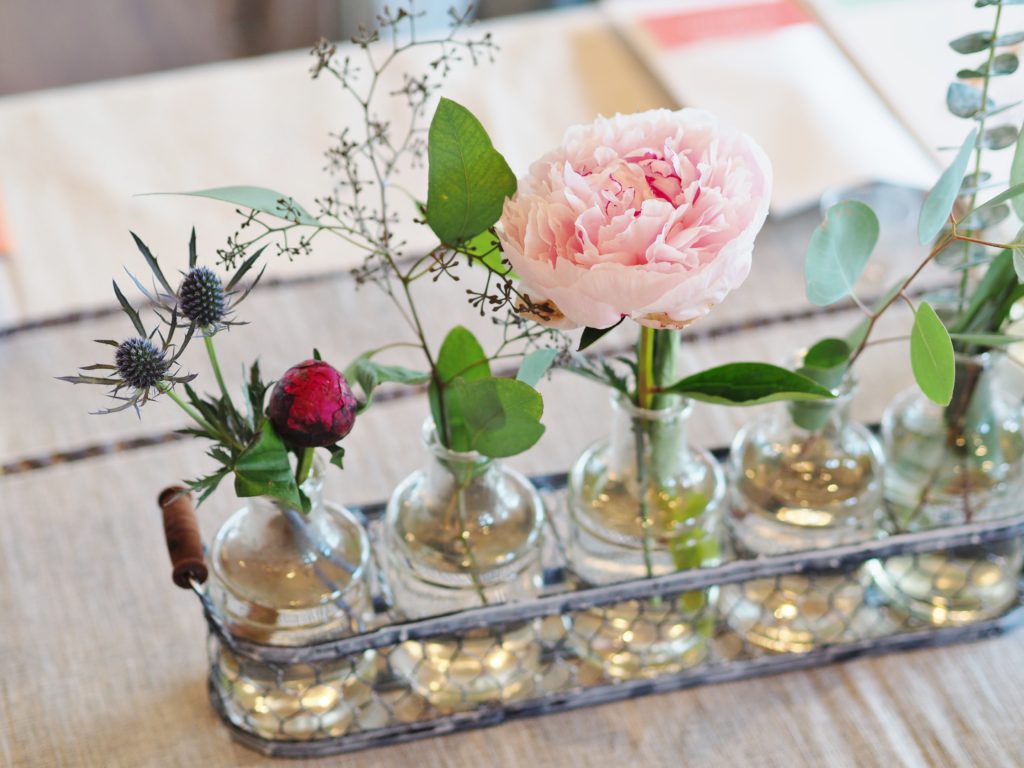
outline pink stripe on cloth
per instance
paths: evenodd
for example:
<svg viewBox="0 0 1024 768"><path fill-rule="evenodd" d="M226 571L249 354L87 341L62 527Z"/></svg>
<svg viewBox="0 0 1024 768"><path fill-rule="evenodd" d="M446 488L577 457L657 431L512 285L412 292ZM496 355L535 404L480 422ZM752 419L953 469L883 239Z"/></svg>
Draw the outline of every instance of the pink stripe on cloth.
<svg viewBox="0 0 1024 768"><path fill-rule="evenodd" d="M641 22L650 35L664 48L674 48L701 41L713 39L728 39L763 34L796 24L810 23L812 20L804 10L791 0L771 0L767 2L748 2L647 17Z"/></svg>

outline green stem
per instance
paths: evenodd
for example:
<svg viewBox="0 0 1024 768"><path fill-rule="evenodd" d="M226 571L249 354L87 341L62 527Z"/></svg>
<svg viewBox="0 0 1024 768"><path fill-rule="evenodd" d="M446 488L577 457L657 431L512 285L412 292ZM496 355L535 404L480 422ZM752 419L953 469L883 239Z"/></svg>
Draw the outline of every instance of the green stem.
<svg viewBox="0 0 1024 768"><path fill-rule="evenodd" d="M648 435L645 422L638 417L634 421L634 435L636 450L636 467L639 498L639 512L644 564L647 578L653 577L653 536L649 505L649 488L651 480L648 463ZM648 409L652 408L655 385L654 378L654 362L655 330L641 325L637 362L637 382L636 403L639 408Z"/></svg>
<svg viewBox="0 0 1024 768"><path fill-rule="evenodd" d="M649 491L650 479L648 470L647 451L647 434L646 425L641 419L635 418L633 423L636 460L636 468L639 497L639 512L640 522L643 560L647 579L653 577L653 537L649 507Z"/></svg>
<svg viewBox="0 0 1024 768"><path fill-rule="evenodd" d="M312 467L315 450L314 448L305 448L301 456L296 472L296 483L301 487L308 477Z"/></svg>
<svg viewBox="0 0 1024 768"><path fill-rule="evenodd" d="M651 408L654 391L654 348L655 330L641 325L641 330L638 350L637 369L637 384L636 403L638 407L646 409Z"/></svg>
<svg viewBox="0 0 1024 768"><path fill-rule="evenodd" d="M230 408L234 411L234 406L224 380L216 352L213 340L211 336L204 336L204 342L211 364L212 369L220 390L225 401Z"/></svg>
<svg viewBox="0 0 1024 768"><path fill-rule="evenodd" d="M174 402L191 418L202 428L212 435L220 434L199 414L200 413L187 403L168 386L159 386L158 388L161 393L167 395Z"/></svg>
<svg viewBox="0 0 1024 768"><path fill-rule="evenodd" d="M465 486L460 485L456 493L457 512L459 533L469 565L469 572L473 585L482 605L487 605L488 601L480 575L480 569L470 539L470 534L466 525L465 506Z"/></svg>

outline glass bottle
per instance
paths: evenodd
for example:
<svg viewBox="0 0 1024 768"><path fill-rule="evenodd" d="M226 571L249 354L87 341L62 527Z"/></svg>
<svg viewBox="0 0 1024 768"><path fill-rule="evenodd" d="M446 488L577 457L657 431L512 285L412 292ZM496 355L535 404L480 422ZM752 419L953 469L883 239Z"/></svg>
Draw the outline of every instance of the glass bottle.
<svg viewBox="0 0 1024 768"><path fill-rule="evenodd" d="M408 476L393 492L386 511L384 538L386 568L398 615L410 620L492 604L528 599L538 594L543 584L542 539L545 511L539 494L527 478L499 462L475 452L452 452L439 442L432 422L426 422L422 438L431 457L426 467ZM455 708L510 698L531 690L541 661L537 622L529 621L498 629L484 628L457 636L405 642L389 654L390 667L417 692L438 707Z"/></svg>
<svg viewBox="0 0 1024 768"><path fill-rule="evenodd" d="M883 437L887 462L885 495L896 531L903 532L1004 518L1024 512L1024 441L1020 398L1005 385L1005 368L1014 365L1003 353L992 352L974 356L958 355L955 364L955 380L952 401L945 409L930 402L916 389L900 394L890 405L883 416ZM1020 537L980 545L959 547L942 552L906 555L872 563L872 573L879 587L902 608L937 625L958 625L999 615L1017 599L1019 577L1024 556Z"/></svg>
<svg viewBox="0 0 1024 768"><path fill-rule="evenodd" d="M285 508L277 499L254 497L222 525L210 551L211 572L209 595L232 636L264 645L301 646L338 638L361 630L373 611L367 575L370 549L366 531L346 508L323 502L323 464L317 459L302 489L312 504L308 514ZM353 726L359 706L368 700L376 674L376 653L370 650L357 657L313 664L264 664L236 654L219 642L212 647L213 681L228 718L240 727L268 739L308 739L342 735Z"/></svg>
<svg viewBox="0 0 1024 768"><path fill-rule="evenodd" d="M833 390L835 400L783 403L745 425L735 437L730 454L727 522L733 547L739 557L766 556L852 544L879 537L884 514L882 449L876 437L863 425L850 419L850 406L857 387L852 373L848 372ZM789 574L724 587L720 607L728 625L753 645L777 652L803 652L859 633L857 623L869 579L861 570L850 573Z"/></svg>
<svg viewBox="0 0 1024 768"><path fill-rule="evenodd" d="M668 407L655 410L640 409L619 393L613 393L610 437L594 444L581 455L570 473L567 501L571 524L568 540L568 555L573 575L582 588L670 573L682 569L720 563L720 504L725 487L722 471L711 453L688 444L686 431L693 404L674 397ZM582 611L566 617L567 641L575 653L614 679L651 677L689 667L704 659L713 625L713 609L717 587L666 598L632 600Z"/></svg>

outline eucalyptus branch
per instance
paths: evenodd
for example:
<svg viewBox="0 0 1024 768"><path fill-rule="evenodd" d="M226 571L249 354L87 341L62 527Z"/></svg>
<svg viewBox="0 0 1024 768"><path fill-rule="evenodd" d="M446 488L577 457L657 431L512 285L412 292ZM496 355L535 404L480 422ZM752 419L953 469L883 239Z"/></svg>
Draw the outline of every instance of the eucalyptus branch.
<svg viewBox="0 0 1024 768"><path fill-rule="evenodd" d="M992 43L989 48L987 60L983 73L983 83L981 93L981 115L977 118L978 128L978 137L974 152L974 179L978 182L981 178L985 125L987 116L989 87L992 77L992 69L996 53L996 47L995 42L997 38L1003 9L1002 2L998 2L991 35ZM968 286L969 270L965 268L962 272L959 285L958 306L958 311L963 311ZM961 238L965 244L965 265L970 259L970 247L968 243L977 242L971 239ZM977 203L978 191L976 187L971 195L968 210L973 211ZM971 236L976 237L980 231L980 227L971 231Z"/></svg>
<svg viewBox="0 0 1024 768"><path fill-rule="evenodd" d="M929 253L908 277L904 279L899 288L881 304L879 308L871 312L868 318L868 326L861 341L849 358L848 367L854 364L866 347L871 334L878 320L898 298L905 295L905 291L931 261L956 238L952 231L940 238Z"/></svg>

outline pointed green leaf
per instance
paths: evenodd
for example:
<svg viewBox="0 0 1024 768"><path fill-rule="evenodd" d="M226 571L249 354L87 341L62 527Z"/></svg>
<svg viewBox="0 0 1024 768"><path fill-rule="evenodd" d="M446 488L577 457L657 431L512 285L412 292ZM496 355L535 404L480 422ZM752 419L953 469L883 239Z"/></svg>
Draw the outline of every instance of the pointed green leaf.
<svg viewBox="0 0 1024 768"><path fill-rule="evenodd" d="M331 454L330 464L342 469L344 468L343 463L345 453L345 449L339 445L327 447Z"/></svg>
<svg viewBox="0 0 1024 768"><path fill-rule="evenodd" d="M987 119L991 117L1008 111L1020 105L1024 100L1019 100L1007 103L996 106L989 104L986 111L977 113L973 118L977 121L983 119Z"/></svg>
<svg viewBox="0 0 1024 768"><path fill-rule="evenodd" d="M504 158L494 148L483 126L466 108L446 98L442 98L430 125L428 136L428 181L427 222L442 243L453 245L479 235L498 221L505 199L516 191L516 179Z"/></svg>
<svg viewBox="0 0 1024 768"><path fill-rule="evenodd" d="M268 420L264 425L258 441L240 454L235 466L235 492L239 497L270 496L297 510L308 511L309 501L301 492L294 477L287 448Z"/></svg>
<svg viewBox="0 0 1024 768"><path fill-rule="evenodd" d="M175 292L165 277L156 259L153 255L148 247L134 232L130 233L138 249L157 280L161 285L170 295Z"/></svg>
<svg viewBox="0 0 1024 768"><path fill-rule="evenodd" d="M147 332L137 311L131 305L118 286L116 281L112 281L113 289L116 297L124 312L130 319L135 329L141 337L146 338Z"/></svg>
<svg viewBox="0 0 1024 768"><path fill-rule="evenodd" d="M948 332L929 302L921 302L916 311L910 339L910 350L912 371L916 381L924 394L935 403L942 406L948 405L952 397L955 373L955 362L953 346Z"/></svg>
<svg viewBox="0 0 1024 768"><path fill-rule="evenodd" d="M479 342L471 332L463 326L456 326L447 335L442 344L436 363L438 374L443 382L449 382L458 377L468 380L490 376L490 370L487 356Z"/></svg>
<svg viewBox="0 0 1024 768"><path fill-rule="evenodd" d="M520 365L516 379L534 388L547 372L557 356L558 351L552 348L536 349L525 355Z"/></svg>
<svg viewBox="0 0 1024 768"><path fill-rule="evenodd" d="M837 338L825 338L813 345L804 356L802 363L806 367L824 370L831 369L845 364L852 351L845 340Z"/></svg>
<svg viewBox="0 0 1024 768"><path fill-rule="evenodd" d="M1022 183L1010 187L1010 188L988 200L974 209L971 214L972 217L981 212L993 209L1005 202L1014 200L1024 195L1024 183Z"/></svg>
<svg viewBox="0 0 1024 768"><path fill-rule="evenodd" d="M817 228L812 236L805 259L806 292L809 300L819 306L827 306L852 293L854 285L865 267L877 242L879 234L879 223L877 217L870 207L859 201L847 200L832 206L827 212L825 221Z"/></svg>
<svg viewBox="0 0 1024 768"><path fill-rule="evenodd" d="M945 225L951 213L969 162L977 136L977 130L973 129L967 137L953 162L943 173L924 201L920 215L918 227L919 240L924 245L929 244L939 233Z"/></svg>
<svg viewBox="0 0 1024 768"><path fill-rule="evenodd" d="M267 188L252 186L228 186L187 192L153 193L148 194L203 197L218 200L256 211L266 213L281 219L309 226L319 226L319 221L291 197Z"/></svg>
<svg viewBox="0 0 1024 768"><path fill-rule="evenodd" d="M195 227L192 227L189 245L189 265L190 269L196 266L198 259L197 253L196 234Z"/></svg>
<svg viewBox="0 0 1024 768"><path fill-rule="evenodd" d="M62 376L55 379L74 384L89 384L112 385L116 385L120 383L120 379L115 379L102 377L84 376Z"/></svg>
<svg viewBox="0 0 1024 768"><path fill-rule="evenodd" d="M457 326L450 331L443 342L435 364L436 372L443 385L443 400L445 420L448 430L448 441L439 433L442 443L454 450L469 450L469 439L466 432L464 415L461 411L457 400L453 398L450 384L458 378L468 381L489 377L490 369L487 356L479 343L472 333L462 326ZM440 430L442 422L442 396L436 381L431 381L428 392L432 415L436 426Z"/></svg>
<svg viewBox="0 0 1024 768"><path fill-rule="evenodd" d="M1024 183L1024 130L1021 130L1018 136L1010 173L1010 184L1012 188ZM1024 220L1024 197L1016 197L1012 204L1019 219Z"/></svg>
<svg viewBox="0 0 1024 768"><path fill-rule="evenodd" d="M827 338L818 342L807 351L797 372L831 390L839 386L846 374L848 361L852 350L845 340L836 338Z"/></svg>
<svg viewBox="0 0 1024 768"><path fill-rule="evenodd" d="M846 340L835 338L826 338L816 343L805 354L801 365L796 372L818 383L834 392L842 383L849 367L848 363L852 350ZM812 432L821 429L830 419L833 411L832 404L824 399L789 403L789 407L792 419L800 427Z"/></svg>
<svg viewBox="0 0 1024 768"><path fill-rule="evenodd" d="M347 380L357 382L365 395L366 401L362 406L364 410L372 404L374 391L380 384L388 382L412 386L417 386L428 383L430 379L429 374L413 370L400 366L379 364L371 359L376 350L363 354L344 369L343 374Z"/></svg>
<svg viewBox="0 0 1024 768"><path fill-rule="evenodd" d="M241 280L244 275L249 272L260 258L267 246L263 246L242 263L225 287L225 291L230 292ZM259 276L253 284L259 280Z"/></svg>
<svg viewBox="0 0 1024 768"><path fill-rule="evenodd" d="M982 346L1004 346L1024 341L1024 336L1018 336L999 334L956 334L950 333L951 340L968 344Z"/></svg>
<svg viewBox="0 0 1024 768"><path fill-rule="evenodd" d="M763 363L741 362L716 367L685 378L662 390L666 393L678 394L693 399L717 404L746 406L778 401L819 399L834 397L831 391L803 375L772 365Z"/></svg>

